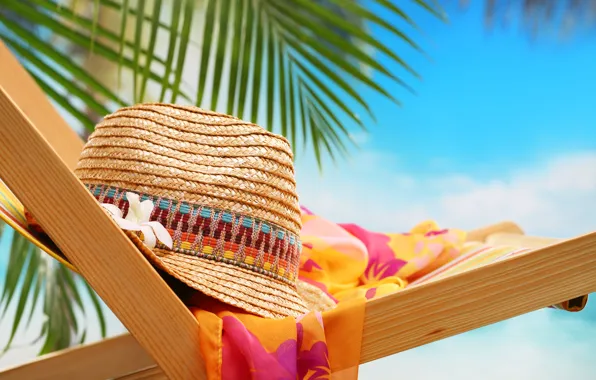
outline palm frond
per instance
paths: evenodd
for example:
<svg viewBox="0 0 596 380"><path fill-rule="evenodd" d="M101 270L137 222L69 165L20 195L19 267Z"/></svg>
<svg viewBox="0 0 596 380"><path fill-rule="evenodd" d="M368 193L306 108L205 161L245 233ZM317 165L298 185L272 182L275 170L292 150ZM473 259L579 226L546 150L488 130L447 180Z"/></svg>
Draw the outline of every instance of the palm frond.
<svg viewBox="0 0 596 380"><path fill-rule="evenodd" d="M297 143L295 128L302 129L302 144L311 148L320 163L324 153L331 154L331 149L339 149L344 155L347 151L344 141L352 124L357 127L365 128L355 104L374 120L374 113L360 94L363 85L400 105L400 101L387 89L386 81L373 78L365 73L364 67L374 70L391 81L411 90L405 79L379 62L371 54L382 53L399 66L411 77L417 79L419 75L389 44L374 37L364 26L370 23L386 29L393 38L404 42L415 51L421 51L419 45L403 31L388 21L389 15L404 19L405 13L391 2L378 1L384 12L374 13L359 1L323 0L319 1L303 0L209 0L205 6L206 17L203 34L196 104L202 106L219 107L242 118L256 122L289 138L293 145ZM305 90L289 90L288 83L291 78L296 83L308 83L311 92L318 96L318 104L324 105L328 111L323 112L321 106L314 107L320 112L311 118L308 110L314 108ZM208 85L207 74L212 69L214 73L212 83ZM224 67L224 53L231 62L227 71ZM304 120L299 113L292 112L292 107L305 112ZM204 94L212 95L209 104L204 101ZM418 1L423 5L434 10L427 2ZM413 22L406 17L406 25ZM303 109L304 102L311 105Z"/></svg>
<svg viewBox="0 0 596 380"><path fill-rule="evenodd" d="M77 314L86 315L86 306L83 300L85 294L89 296L100 324L100 332L105 338L106 332L104 309L97 296L80 277L41 251L22 236L9 229L3 231L4 235L10 231L11 245L7 262L2 295L0 299L1 323L7 318L7 312L11 306L15 307L9 336L2 343L4 353L12 347L19 328L28 327L37 309L39 298L44 297L41 311L44 321L37 341L44 339L39 355L66 348L75 343L79 343L86 334L87 327L86 323L81 324L81 319ZM24 342L29 345L35 342Z"/></svg>
<svg viewBox="0 0 596 380"><path fill-rule="evenodd" d="M296 155L299 148L310 147L321 169L325 154L333 160L346 157L354 145L349 132L354 128L367 129L368 122L358 115L363 114L374 122L374 110L362 94L363 90L372 91L399 105L400 101L388 86L395 84L414 92L408 82L418 80L421 76L394 47L396 41L415 52L424 53L409 30L417 30L416 23L395 0L373 0L375 10L362 0L183 0L168 2L157 0L3 0L0 4L0 36L55 104L90 131L99 117L129 103L153 100L188 103L225 112L260 124L287 137ZM42 354L85 340L87 326L77 317L92 307L98 316L102 335L106 329L101 301L83 280L55 262L18 236L14 236L7 260L7 271L0 299L0 316L12 304L16 308L12 331L4 345L11 346L19 328L28 326L39 304L46 319L38 336L43 340ZM412 0L413 4L441 19L447 19L434 0ZM380 39L371 32L372 27L383 29L389 37ZM85 293L92 299L90 305L82 301Z"/></svg>

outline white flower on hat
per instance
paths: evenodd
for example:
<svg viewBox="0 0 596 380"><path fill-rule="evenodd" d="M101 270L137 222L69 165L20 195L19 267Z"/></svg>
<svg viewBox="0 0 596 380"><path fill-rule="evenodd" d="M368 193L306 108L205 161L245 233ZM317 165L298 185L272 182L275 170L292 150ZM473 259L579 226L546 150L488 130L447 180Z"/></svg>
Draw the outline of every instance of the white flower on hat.
<svg viewBox="0 0 596 380"><path fill-rule="evenodd" d="M171 249L173 244L172 238L164 226L155 221L148 221L155 206L153 202L148 199L141 202L139 195L131 192L127 192L126 197L129 203L129 208L126 218L122 218L122 211L116 206L112 204L102 203L101 206L108 211L120 228L124 230L137 231L141 231L144 238L143 242L150 248L154 248L158 240L167 247Z"/></svg>

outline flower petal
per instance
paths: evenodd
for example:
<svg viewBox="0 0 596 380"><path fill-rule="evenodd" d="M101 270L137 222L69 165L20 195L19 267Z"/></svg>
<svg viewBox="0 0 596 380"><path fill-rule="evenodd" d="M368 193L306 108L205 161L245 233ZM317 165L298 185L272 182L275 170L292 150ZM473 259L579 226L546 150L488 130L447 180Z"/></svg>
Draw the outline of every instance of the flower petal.
<svg viewBox="0 0 596 380"><path fill-rule="evenodd" d="M113 204L103 203L101 203L100 206L101 206L111 214L116 217L121 218L122 218L122 212L118 207Z"/></svg>
<svg viewBox="0 0 596 380"><path fill-rule="evenodd" d="M129 203L129 207L126 219L134 223L139 223L140 205L140 198L138 194L131 192L126 192L126 197Z"/></svg>
<svg viewBox="0 0 596 380"><path fill-rule="evenodd" d="M172 237L164 226L159 223L160 222L149 222L148 224L153 230L157 238L162 244L171 249L172 249L173 244Z"/></svg>
<svg viewBox="0 0 596 380"><path fill-rule="evenodd" d="M149 225L142 225L140 228L144 236L144 242L147 247L151 249L155 247L156 243L156 237L152 229Z"/></svg>
<svg viewBox="0 0 596 380"><path fill-rule="evenodd" d="M131 192L126 192L126 197L131 206L138 206L140 203L140 197L138 194Z"/></svg>
<svg viewBox="0 0 596 380"><path fill-rule="evenodd" d="M150 217L153 210L155 206L151 200L148 199L140 203L140 211L138 215L139 219L139 223L143 224L149 222Z"/></svg>
<svg viewBox="0 0 596 380"><path fill-rule="evenodd" d="M121 218L114 218L115 221L121 229L125 230L136 231L141 231L142 229L140 225L132 222L128 220Z"/></svg>

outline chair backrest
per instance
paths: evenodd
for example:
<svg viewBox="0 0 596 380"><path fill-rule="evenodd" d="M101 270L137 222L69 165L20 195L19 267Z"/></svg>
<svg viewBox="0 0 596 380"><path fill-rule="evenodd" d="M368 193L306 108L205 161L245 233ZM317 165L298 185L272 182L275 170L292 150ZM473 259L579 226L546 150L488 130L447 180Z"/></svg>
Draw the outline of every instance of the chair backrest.
<svg viewBox="0 0 596 380"><path fill-rule="evenodd" d="M0 177L36 218L47 233L109 307L170 378L177 379L200 379L205 377L198 339L199 327L195 318L114 222L104 212L93 197L71 171L75 164L82 145L80 140L61 118L32 79L12 56L5 46L0 44Z"/></svg>

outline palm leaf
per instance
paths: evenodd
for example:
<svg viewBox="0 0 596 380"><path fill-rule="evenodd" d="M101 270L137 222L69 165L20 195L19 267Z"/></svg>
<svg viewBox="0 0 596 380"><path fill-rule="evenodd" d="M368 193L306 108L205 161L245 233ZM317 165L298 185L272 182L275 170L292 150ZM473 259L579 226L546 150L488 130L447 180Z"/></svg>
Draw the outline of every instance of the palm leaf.
<svg viewBox="0 0 596 380"><path fill-rule="evenodd" d="M100 324L100 330L102 337L106 336L105 318L101 303L89 286L77 275L41 251L20 234L16 234L9 227L11 243L10 254L6 263L6 274L3 282L4 286L0 306L4 314L12 304L16 305L9 337L3 342L5 351L12 347L19 328L28 326L36 309L40 295L43 295L43 302L42 313L45 320L38 339L44 340L40 354L47 353L66 348L75 343L79 343L85 334L88 326L76 318L77 311L85 315L85 304L83 300L83 291L89 294ZM6 229L2 233L8 233Z"/></svg>

